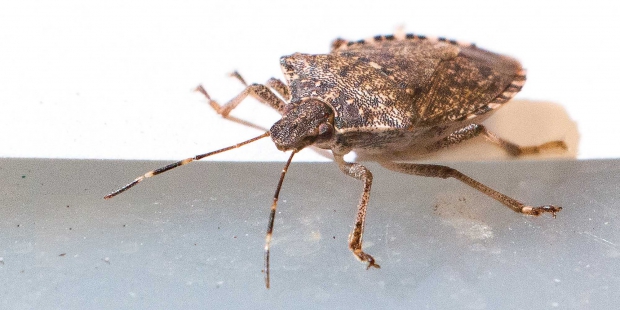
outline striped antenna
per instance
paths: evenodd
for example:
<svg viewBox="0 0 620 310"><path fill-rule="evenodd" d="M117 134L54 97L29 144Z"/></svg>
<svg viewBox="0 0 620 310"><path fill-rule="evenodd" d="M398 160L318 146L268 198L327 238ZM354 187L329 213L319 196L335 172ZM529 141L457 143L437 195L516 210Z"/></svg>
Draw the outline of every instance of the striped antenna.
<svg viewBox="0 0 620 310"><path fill-rule="evenodd" d="M270 132L268 131L261 135L240 143L221 149L207 153L194 156L168 165L146 173L143 175L135 179L135 180L119 189L105 196L104 199L109 199L129 189L142 181L147 178L163 173L172 169L189 163L207 157L224 152L241 147L242 146L256 141L263 138L270 136Z"/></svg>
<svg viewBox="0 0 620 310"><path fill-rule="evenodd" d="M296 150L293 150L287 162L282 170L280 178L273 198L273 202L270 210L270 214L267 231L264 250L265 252L265 280L266 288L269 289L270 285L270 245L272 237L273 227L276 213L277 203L279 198L279 194L286 174L290 165L294 155L296 154Z"/></svg>

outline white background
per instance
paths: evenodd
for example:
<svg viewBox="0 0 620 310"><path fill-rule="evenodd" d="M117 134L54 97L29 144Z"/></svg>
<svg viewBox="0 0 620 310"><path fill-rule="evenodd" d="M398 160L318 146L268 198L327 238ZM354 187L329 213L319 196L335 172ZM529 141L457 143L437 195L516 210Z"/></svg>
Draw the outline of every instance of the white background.
<svg viewBox="0 0 620 310"><path fill-rule="evenodd" d="M326 53L333 38L340 37L355 40L381 34L390 34L401 25L409 32L475 42L478 46L517 57L528 70L528 82L517 98L559 103L577 125L579 133L578 158L611 158L620 156L617 93L620 71L618 32L620 28L620 6L618 1L383 1L372 1L4 1L0 6L0 157L21 157L140 159L177 159L227 146L258 135L261 131L224 120L213 112L201 95L192 91L196 85L203 83L214 99L225 102L244 88L226 75L236 69L250 82L263 82L272 76L281 78L278 57L296 52ZM216 160L242 160L259 161L284 160L286 156L266 140L212 158ZM232 114L267 128L278 119L278 114L249 99ZM297 160L326 160L316 152L306 151L296 156Z"/></svg>

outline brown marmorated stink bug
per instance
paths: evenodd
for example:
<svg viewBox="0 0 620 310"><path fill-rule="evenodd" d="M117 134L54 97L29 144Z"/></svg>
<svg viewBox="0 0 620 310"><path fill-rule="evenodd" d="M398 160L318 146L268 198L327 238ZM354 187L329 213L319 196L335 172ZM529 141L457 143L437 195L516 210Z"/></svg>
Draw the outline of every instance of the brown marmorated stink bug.
<svg viewBox="0 0 620 310"><path fill-rule="evenodd" d="M265 282L269 288L269 251L280 188L294 154L309 146L330 150L341 171L354 178L363 181L363 189L353 230L349 237L349 248L360 261L367 263L367 268L379 266L373 257L362 250L362 240L367 206L373 177L370 171L361 164L346 162L342 157L351 151L391 155L401 153L425 154L482 135L514 156L534 153L551 148L566 148L564 141L553 141L536 146L522 147L502 139L489 131L480 123L520 91L526 80L525 71L517 60L481 49L474 45L451 40L406 34L373 37L358 41L334 40L330 53L315 55L297 53L280 58L280 62L287 84L273 77L264 84L247 85L239 74L232 74L247 86L244 91L223 106L212 100L201 85L196 89L205 95L216 112L225 117L245 98L249 95L277 110L283 116L267 132L249 140L215 151L195 156L146 173L125 186L104 197L108 199L119 194L145 179L191 162L236 148L269 136L280 151L292 151L282 171L271 206L265 245ZM405 163L384 160L379 163L390 170L418 176L454 178L495 199L516 212L528 215L555 214L563 208L553 205L529 206L492 189L454 169L440 165Z"/></svg>

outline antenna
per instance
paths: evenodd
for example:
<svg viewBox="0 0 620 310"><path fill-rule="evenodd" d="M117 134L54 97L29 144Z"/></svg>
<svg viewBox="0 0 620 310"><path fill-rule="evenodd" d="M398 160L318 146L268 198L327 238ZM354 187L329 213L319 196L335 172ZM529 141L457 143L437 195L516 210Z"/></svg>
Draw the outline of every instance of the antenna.
<svg viewBox="0 0 620 310"><path fill-rule="evenodd" d="M263 138L270 136L270 132L268 131L261 135L237 144L224 148L214 151L188 158L148 172L141 176L140 176L130 183L115 191L105 196L104 199L109 199L129 189L139 183L145 179L165 172L178 167L200 159L224 152L241 147L242 146L256 141Z"/></svg>
<svg viewBox="0 0 620 310"><path fill-rule="evenodd" d="M282 170L280 178L273 198L273 202L271 206L269 219L264 249L265 253L265 280L266 288L269 289L270 285L270 245L272 237L273 227L276 213L277 203L279 198L279 194L286 174L293 158L297 151L293 150L287 162Z"/></svg>

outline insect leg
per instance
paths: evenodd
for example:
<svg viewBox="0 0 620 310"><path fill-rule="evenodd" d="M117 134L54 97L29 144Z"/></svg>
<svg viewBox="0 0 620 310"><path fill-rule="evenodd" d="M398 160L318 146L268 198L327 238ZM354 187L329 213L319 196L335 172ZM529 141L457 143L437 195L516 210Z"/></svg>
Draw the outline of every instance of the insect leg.
<svg viewBox="0 0 620 310"><path fill-rule="evenodd" d="M286 101L289 101L291 98L290 89L285 83L278 79L272 77L264 84L274 90ZM245 79L240 75L238 71L234 71L229 75L239 80L243 85L247 87L249 85L245 81Z"/></svg>
<svg viewBox="0 0 620 310"><path fill-rule="evenodd" d="M291 95L289 87L283 82L281 80L271 77L266 83L266 85L276 91L284 100L288 101L291 99Z"/></svg>
<svg viewBox="0 0 620 310"><path fill-rule="evenodd" d="M526 205L516 200L490 188L487 186L471 178L455 169L445 166L440 165L424 164L399 163L391 162L381 162L380 164L386 168L394 171L413 175L429 177L450 178L454 178L468 185L498 201L510 208L514 211L520 213L537 216L543 213L550 213L554 216L563 208L553 205L547 205L535 207Z"/></svg>
<svg viewBox="0 0 620 310"><path fill-rule="evenodd" d="M458 130L441 140L431 145L427 146L427 151L431 152L439 149L447 147L478 136L481 134L485 135L490 141L498 145L511 155L516 156L541 153L539 152L550 149L558 148L566 150L567 147L564 141L557 140L534 146L520 146L518 145L503 139L491 132L483 125L477 124L471 124Z"/></svg>
<svg viewBox="0 0 620 310"><path fill-rule="evenodd" d="M195 90L202 93L208 100L210 105L216 112L224 117L228 117L230 112L249 95L256 98L259 101L270 106L275 109L281 114L283 113L286 105L286 102L276 96L267 86L260 84L252 84L248 86L239 94L224 105L221 105L214 100L212 100L210 96L201 84Z"/></svg>
<svg viewBox="0 0 620 310"><path fill-rule="evenodd" d="M370 255L362 251L362 242L367 206L369 199L373 176L371 172L365 167L357 163L349 163L344 161L343 156L334 154L335 160L342 172L352 177L364 182L364 189L358 205L358 209L354 229L349 236L349 248L358 259L362 262L368 262L367 269L371 267L380 268L380 266L375 263L375 259Z"/></svg>
<svg viewBox="0 0 620 310"><path fill-rule="evenodd" d="M512 143L501 138L486 129L486 126L478 125L483 128L483 134L492 142L499 145L501 147L511 155L516 156L541 153L540 152L545 150L557 148L567 150L567 146L564 141L556 140L547 142L539 145L533 146L520 146L516 144Z"/></svg>

